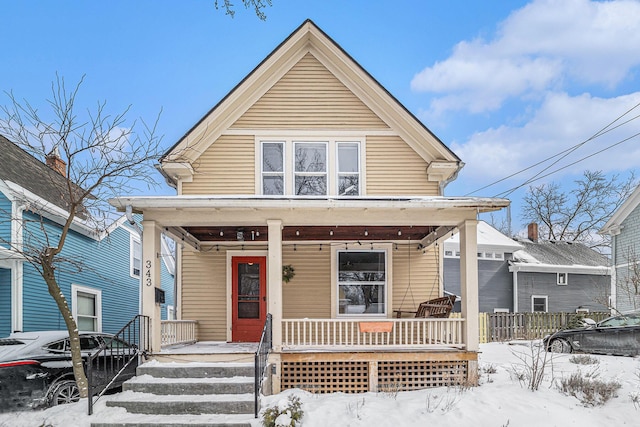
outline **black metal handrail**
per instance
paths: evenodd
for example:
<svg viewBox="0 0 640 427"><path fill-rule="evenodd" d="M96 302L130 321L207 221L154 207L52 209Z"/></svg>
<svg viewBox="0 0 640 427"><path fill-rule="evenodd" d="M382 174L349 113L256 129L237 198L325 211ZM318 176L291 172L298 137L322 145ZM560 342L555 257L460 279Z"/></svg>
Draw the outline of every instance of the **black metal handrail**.
<svg viewBox="0 0 640 427"><path fill-rule="evenodd" d="M88 356L86 363L86 372L88 384L88 414L92 416L94 403L107 391L116 380L121 379L125 370L135 362L139 362L139 358L147 354L150 348L149 343L150 320L148 316L137 315L110 339L106 337L104 342L97 351Z"/></svg>
<svg viewBox="0 0 640 427"><path fill-rule="evenodd" d="M272 316L269 312L267 316L258 347L255 356L255 377L254 400L254 410L255 418L258 418L259 406L259 397L262 391L262 386L264 381L265 373L267 366L268 357L272 348Z"/></svg>

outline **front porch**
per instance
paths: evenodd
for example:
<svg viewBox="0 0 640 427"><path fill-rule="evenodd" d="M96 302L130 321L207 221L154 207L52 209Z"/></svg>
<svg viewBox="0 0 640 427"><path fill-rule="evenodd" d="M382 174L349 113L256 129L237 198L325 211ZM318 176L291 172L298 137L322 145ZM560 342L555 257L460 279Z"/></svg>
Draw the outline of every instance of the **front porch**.
<svg viewBox="0 0 640 427"><path fill-rule="evenodd" d="M463 340L464 318L425 318L414 319L359 320L355 319L283 319L281 323L282 344L278 348L274 348L269 357L271 368L267 370L269 391L276 393L289 388L299 388L318 393L383 391L391 388L404 391L455 384L474 384L476 380L477 352L467 350ZM163 346L160 352L153 354L153 358L162 362L254 362L257 343L234 343L198 341L195 326L198 322L180 321L162 321ZM174 343L174 336L191 337L189 342Z"/></svg>

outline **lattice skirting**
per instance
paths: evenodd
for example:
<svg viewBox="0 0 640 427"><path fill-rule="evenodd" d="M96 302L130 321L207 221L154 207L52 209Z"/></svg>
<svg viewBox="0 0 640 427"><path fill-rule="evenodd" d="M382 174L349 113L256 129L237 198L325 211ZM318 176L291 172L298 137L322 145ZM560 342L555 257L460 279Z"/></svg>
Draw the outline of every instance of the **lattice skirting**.
<svg viewBox="0 0 640 427"><path fill-rule="evenodd" d="M341 392L354 393L372 391L397 390L407 391L426 388L470 383L475 376L470 374L470 360L473 368L477 367L477 356L469 357L455 357L450 359L439 357L434 360L407 360L405 353L394 359L392 355L386 354L382 357L376 358L376 354L348 358L361 360L341 360L339 354L333 360L324 353L318 358L323 360L313 360L313 356L307 354L304 358L282 357L280 368L280 389L299 388L312 392L321 393Z"/></svg>

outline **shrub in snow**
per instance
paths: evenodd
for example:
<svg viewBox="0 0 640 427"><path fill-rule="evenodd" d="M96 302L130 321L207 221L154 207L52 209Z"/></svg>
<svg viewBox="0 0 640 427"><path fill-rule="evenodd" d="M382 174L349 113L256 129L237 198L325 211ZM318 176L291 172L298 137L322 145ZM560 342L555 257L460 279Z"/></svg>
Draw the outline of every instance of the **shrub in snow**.
<svg viewBox="0 0 640 427"><path fill-rule="evenodd" d="M603 405L612 398L617 396L617 391L621 388L621 384L616 381L603 381L588 375L584 375L579 371L570 375L570 377L560 381L559 387L562 392L575 397L586 406L594 406Z"/></svg>
<svg viewBox="0 0 640 427"><path fill-rule="evenodd" d="M600 362L598 358L588 355L573 355L569 360L571 363L585 365L595 364L599 364Z"/></svg>
<svg viewBox="0 0 640 427"><path fill-rule="evenodd" d="M299 397L291 395L288 399L282 399L273 406L264 410L262 416L262 423L264 427L295 427L300 425L304 413L301 408L301 402Z"/></svg>
<svg viewBox="0 0 640 427"><path fill-rule="evenodd" d="M520 381L521 385L526 384L527 388L533 391L537 391L545 377L545 370L550 366L553 371L552 361L547 352L543 349L543 345L539 342L532 342L529 346L530 354L515 351L511 352L523 363L520 367L514 366L511 373Z"/></svg>

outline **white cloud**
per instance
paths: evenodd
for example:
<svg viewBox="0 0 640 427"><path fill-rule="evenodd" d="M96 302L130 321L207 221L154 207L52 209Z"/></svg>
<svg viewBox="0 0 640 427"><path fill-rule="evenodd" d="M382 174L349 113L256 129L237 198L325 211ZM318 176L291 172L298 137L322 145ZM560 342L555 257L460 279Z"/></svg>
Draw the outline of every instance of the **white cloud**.
<svg viewBox="0 0 640 427"><path fill-rule="evenodd" d="M638 24L640 20L640 3L636 0L622 0L602 2L583 0L536 0L514 12L501 24L494 39L489 41L478 39L458 43L449 58L424 69L415 76L411 83L413 90L443 94L432 102L431 115L451 110L467 110L474 113L498 109L507 98L518 96L535 96L542 91L567 87L570 82L601 85L608 88L614 87L628 77L634 67L640 65Z"/></svg>
<svg viewBox="0 0 640 427"><path fill-rule="evenodd" d="M465 143L453 143L451 148L466 164L460 179L467 182L473 182L474 189L517 172L586 140L631 108L640 102L640 92L608 99L593 97L587 94L572 97L564 93L548 93L539 109L527 123L521 126L510 126L506 125L473 134ZM563 171L548 178L556 180L564 174L579 174L582 170L622 171L638 167L640 163L640 137L627 141L575 165L569 164L583 157L604 149L640 132L640 117L589 142L549 169L550 171L564 167ZM550 165L555 159L515 177L483 193L495 194L517 184L524 182L542 168ZM640 114L640 106L618 122L619 124Z"/></svg>

